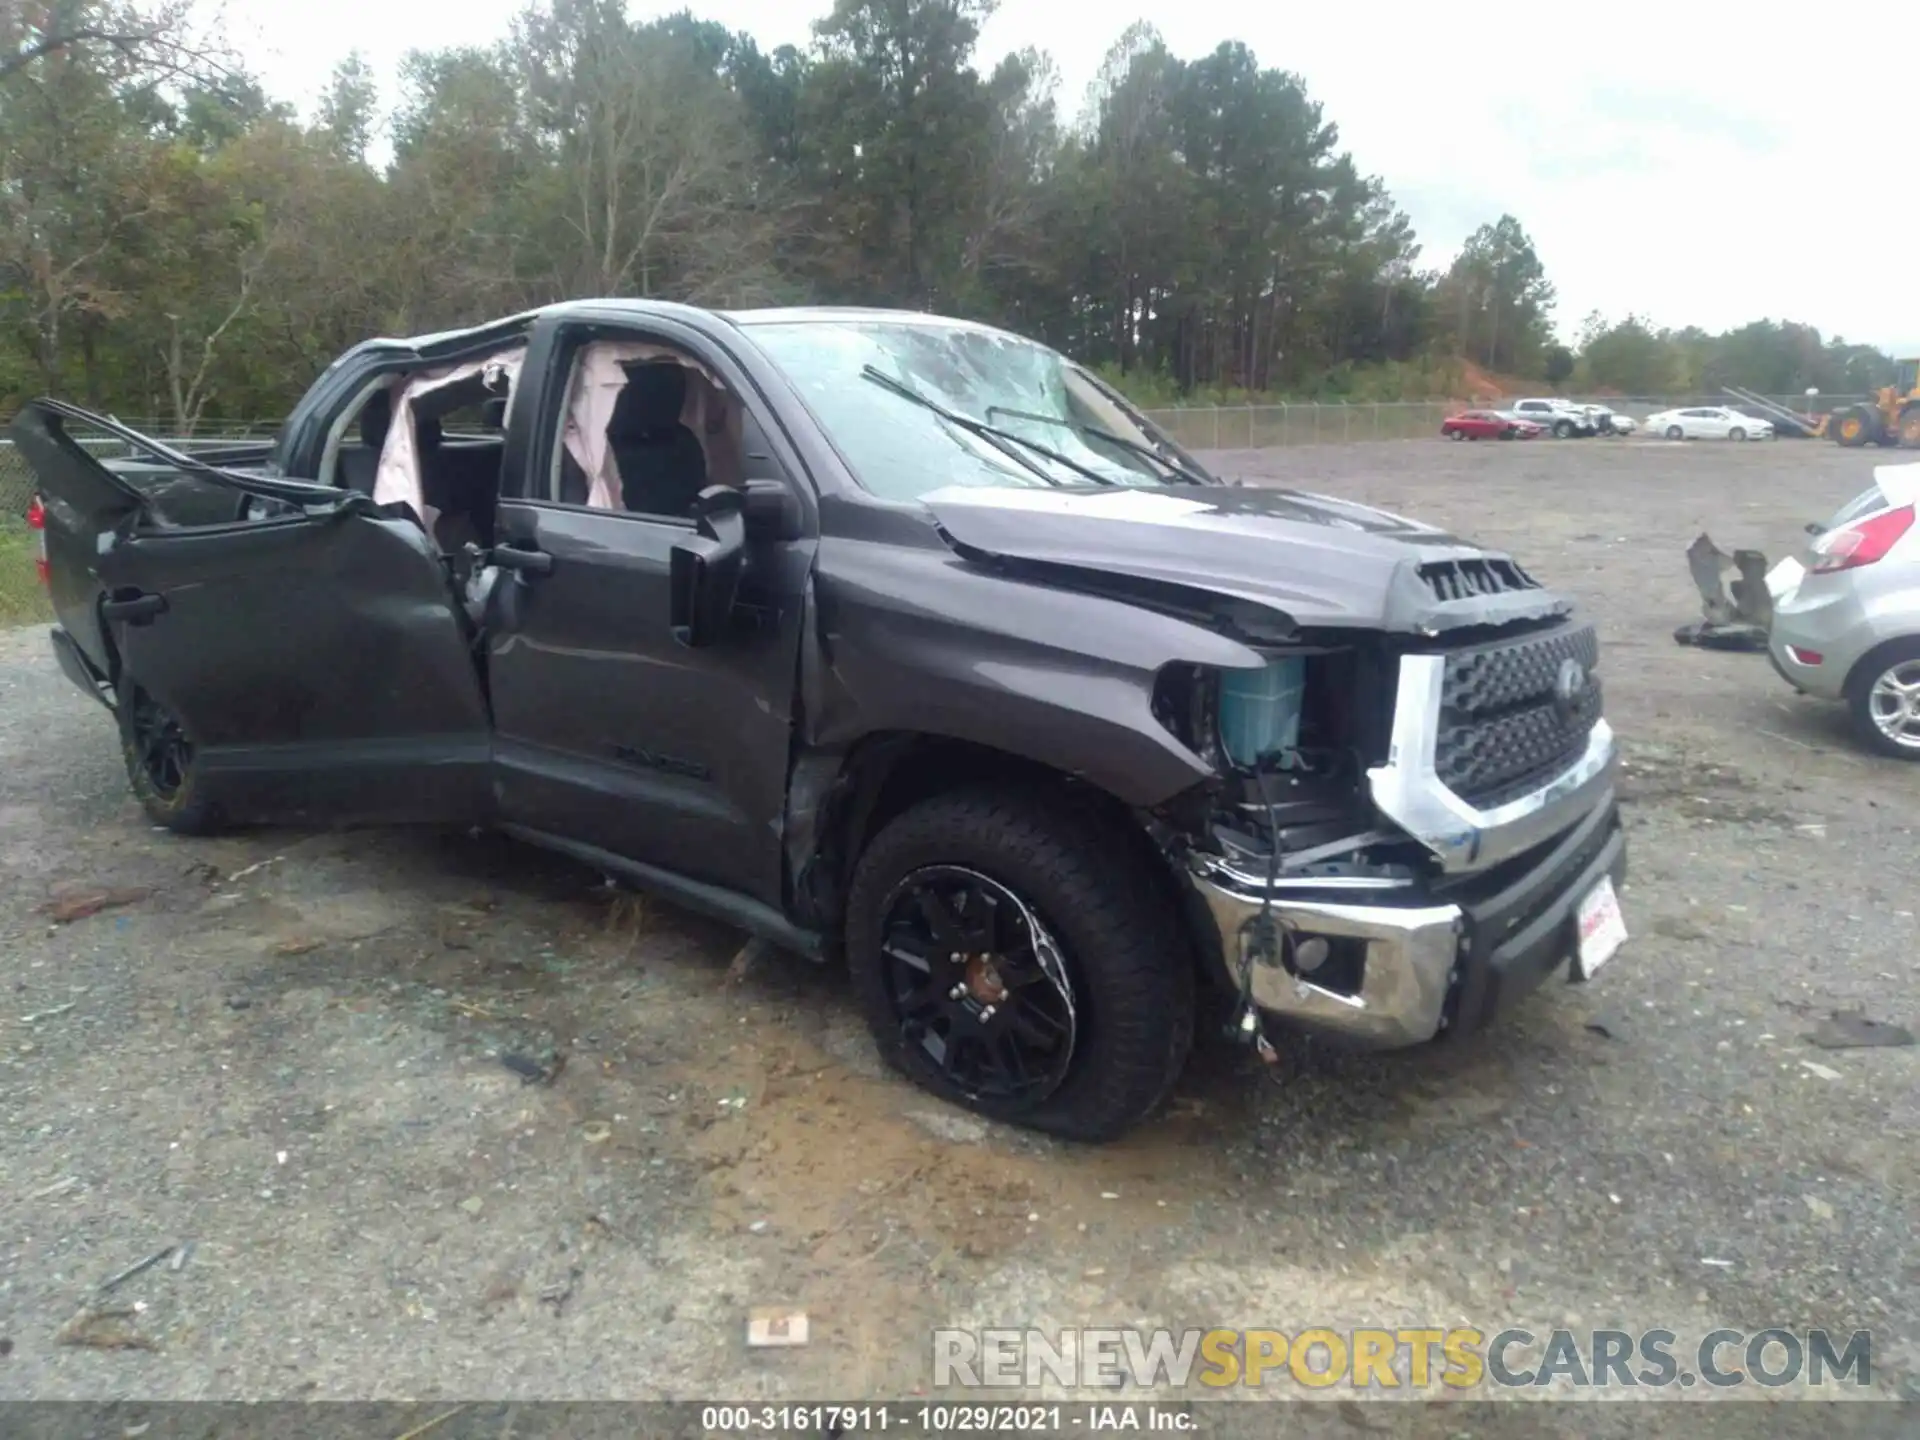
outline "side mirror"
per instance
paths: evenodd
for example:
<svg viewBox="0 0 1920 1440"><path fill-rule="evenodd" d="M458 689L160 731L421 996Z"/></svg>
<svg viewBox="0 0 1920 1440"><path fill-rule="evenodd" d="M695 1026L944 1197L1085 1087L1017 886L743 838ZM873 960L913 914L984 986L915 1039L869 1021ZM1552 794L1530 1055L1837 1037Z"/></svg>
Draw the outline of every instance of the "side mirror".
<svg viewBox="0 0 1920 1440"><path fill-rule="evenodd" d="M675 641L692 649L712 645L725 634L735 598L746 547L746 528L742 513L743 493L728 486L709 486L695 500L696 536L675 543L670 553L670 625Z"/></svg>
<svg viewBox="0 0 1920 1440"><path fill-rule="evenodd" d="M741 507L746 537L751 542L759 543L788 541L800 538L801 514L797 498L784 482L768 479L748 479L741 492Z"/></svg>

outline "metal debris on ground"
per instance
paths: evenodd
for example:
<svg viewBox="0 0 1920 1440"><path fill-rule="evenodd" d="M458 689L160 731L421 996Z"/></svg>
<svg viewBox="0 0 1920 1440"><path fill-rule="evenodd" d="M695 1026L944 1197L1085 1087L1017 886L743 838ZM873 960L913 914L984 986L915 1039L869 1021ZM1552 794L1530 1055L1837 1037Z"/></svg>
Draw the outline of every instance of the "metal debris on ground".
<svg viewBox="0 0 1920 1440"><path fill-rule="evenodd" d="M183 1269L189 1258L194 1248L193 1242L189 1241L176 1246L168 1266L170 1272L177 1273Z"/></svg>
<svg viewBox="0 0 1920 1440"><path fill-rule="evenodd" d="M1914 1036L1911 1031L1903 1027L1871 1019L1861 1012L1839 1012L1835 1011L1805 1037L1814 1045L1831 1050L1862 1048L1894 1048L1914 1045Z"/></svg>
<svg viewBox="0 0 1920 1440"><path fill-rule="evenodd" d="M152 891L145 888L131 887L115 887L88 890L54 898L42 907L42 912L57 924L71 923L108 909L117 908L133 904L148 897Z"/></svg>
<svg viewBox="0 0 1920 1440"><path fill-rule="evenodd" d="M105 1280L98 1287L99 1292L105 1294L171 1256L177 1247L170 1245L139 1261Z"/></svg>
<svg viewBox="0 0 1920 1440"><path fill-rule="evenodd" d="M33 1193L29 1198L36 1200L52 1198L71 1190L80 1184L79 1176L69 1175Z"/></svg>
<svg viewBox="0 0 1920 1440"><path fill-rule="evenodd" d="M78 1002L68 1002L43 1011L22 1015L19 1022L23 1025L32 1025L44 1020L57 1017L75 1009Z"/></svg>
<svg viewBox="0 0 1920 1440"><path fill-rule="evenodd" d="M787 1311L774 1308L758 1308L750 1312L747 1330L747 1344L754 1348L773 1348L805 1346L809 1339L809 1321L805 1311Z"/></svg>
<svg viewBox="0 0 1920 1440"><path fill-rule="evenodd" d="M1808 1060L1801 1060L1800 1066L1822 1080L1835 1081L1842 1079L1841 1073L1827 1066Z"/></svg>

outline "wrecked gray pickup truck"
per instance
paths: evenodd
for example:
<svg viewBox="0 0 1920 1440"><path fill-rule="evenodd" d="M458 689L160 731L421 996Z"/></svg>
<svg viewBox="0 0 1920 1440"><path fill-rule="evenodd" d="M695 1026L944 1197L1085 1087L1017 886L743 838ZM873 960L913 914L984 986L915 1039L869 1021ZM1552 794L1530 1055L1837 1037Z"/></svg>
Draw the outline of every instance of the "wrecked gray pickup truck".
<svg viewBox="0 0 1920 1440"><path fill-rule="evenodd" d="M67 674L116 713L133 789L156 821L184 832L252 822L488 824L558 850L812 957L846 962L880 1050L919 1084L983 1113L1077 1138L1115 1136L1153 1108L1182 1070L1203 992L1223 995L1231 1031L1271 1056L1270 1022L1391 1048L1470 1031L1550 974L1587 979L1626 938L1615 893L1625 860L1593 628L1511 559L1402 519L1330 498L1223 484L1099 380L1044 347L974 324L870 310L715 313L653 302L574 302L464 333L357 346L321 376L257 464L210 464L51 401L30 406L14 427L43 492L57 653ZM67 432L82 424L117 434L152 457L140 466L96 462Z"/></svg>

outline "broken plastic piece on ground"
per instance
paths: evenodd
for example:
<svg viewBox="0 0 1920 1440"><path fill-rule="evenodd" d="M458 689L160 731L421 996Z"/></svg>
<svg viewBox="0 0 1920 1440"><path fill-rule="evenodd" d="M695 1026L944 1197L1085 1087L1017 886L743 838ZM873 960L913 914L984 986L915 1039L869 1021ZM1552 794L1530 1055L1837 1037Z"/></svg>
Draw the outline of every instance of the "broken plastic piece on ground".
<svg viewBox="0 0 1920 1440"><path fill-rule="evenodd" d="M805 1346L810 1336L808 1317L805 1311L788 1311L775 1308L757 1308L749 1313L747 1337L749 1347L760 1348Z"/></svg>
<svg viewBox="0 0 1920 1440"><path fill-rule="evenodd" d="M1878 1048L1893 1048L1914 1045L1914 1034L1903 1027L1870 1019L1860 1012L1833 1012L1805 1037L1815 1045L1827 1049Z"/></svg>
<svg viewBox="0 0 1920 1440"><path fill-rule="evenodd" d="M1717 624L1706 622L1691 622L1677 628L1674 634L1675 643L1712 649L1743 652L1760 652L1766 649L1768 637L1765 629L1741 623Z"/></svg>
<svg viewBox="0 0 1920 1440"><path fill-rule="evenodd" d="M1703 531L1686 550L1690 570L1702 600L1703 625L1682 627L1675 635L1676 642L1729 649L1763 648L1773 615L1772 595L1766 581L1768 567L1764 553L1746 548L1727 555ZM1758 632L1758 645L1751 643L1754 630Z"/></svg>

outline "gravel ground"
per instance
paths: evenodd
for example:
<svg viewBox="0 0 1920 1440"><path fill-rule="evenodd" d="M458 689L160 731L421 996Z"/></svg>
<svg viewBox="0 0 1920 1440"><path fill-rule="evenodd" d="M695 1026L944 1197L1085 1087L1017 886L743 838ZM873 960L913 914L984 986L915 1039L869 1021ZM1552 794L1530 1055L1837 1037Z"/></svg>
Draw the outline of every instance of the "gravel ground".
<svg viewBox="0 0 1920 1440"><path fill-rule="evenodd" d="M1877 1392L1920 1398L1920 1048L1820 1051L1805 1034L1833 1009L1920 1026L1913 825L1920 772L1856 753L1836 712L1791 695L1760 658L1680 649L1669 633L1698 610L1681 552L1696 532L1777 553L1865 483L1873 457L1826 446L1404 442L1218 456L1224 469L1384 504L1500 545L1590 605L1603 627L1610 713L1627 746L1633 877L1625 900L1636 941L1589 987L1551 987L1462 1049L1371 1059L1289 1045L1277 1085L1218 1044L1204 1048L1167 1114L1119 1145L1083 1150L980 1124L879 1073L840 976L795 963L729 969L741 937L503 840L413 833L269 834L191 842L152 832L127 797L109 719L58 675L39 627L0 636L0 1333L0 1398L837 1397L911 1394L930 1381L928 1327L977 1325L1613 1327L1871 1329ZM813 1335L804 1349L747 1351L745 1313L760 1304L805 1308ZM164 1248L191 1243L184 1265L157 1264L95 1303L131 1313L73 1324L101 1280ZM45 906L104 887L114 904L63 924ZM549 1072L527 1083L503 1054Z"/></svg>

